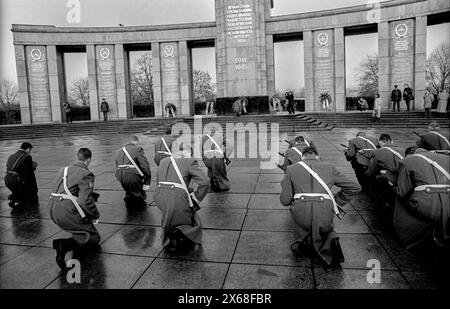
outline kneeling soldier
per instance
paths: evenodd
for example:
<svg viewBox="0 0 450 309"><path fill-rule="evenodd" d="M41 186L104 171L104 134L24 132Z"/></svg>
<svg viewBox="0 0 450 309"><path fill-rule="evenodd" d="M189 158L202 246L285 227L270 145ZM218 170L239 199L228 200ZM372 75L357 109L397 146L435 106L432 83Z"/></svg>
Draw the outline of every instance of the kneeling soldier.
<svg viewBox="0 0 450 309"><path fill-rule="evenodd" d="M163 159L160 163L157 174L158 185L153 196L157 206L162 211L162 245L172 251L186 251L194 248L196 244L201 246L202 236L202 227L200 219L196 212L199 208L198 204L202 201L208 192L209 188L209 179L200 168L196 159L192 158L192 150L184 146L184 150L177 150L173 155ZM188 188L191 181L195 182L198 186L195 192L191 192Z"/></svg>
<svg viewBox="0 0 450 309"><path fill-rule="evenodd" d="M400 161L404 158L405 153L404 149L395 146L389 134L380 134L379 143L381 147L373 151L373 156L367 169L366 174L370 180L370 194L374 201L382 205L382 207L387 206L387 209L390 213L394 207L396 195L394 187L398 186L397 185L398 169L400 165Z"/></svg>
<svg viewBox="0 0 450 309"><path fill-rule="evenodd" d="M449 171L450 161L448 155L434 153L420 148L416 149L411 147L406 150L407 157L401 161L399 172L397 192L398 196L395 207L393 225L401 241L405 247L410 248L432 239L439 244L446 244L447 248L450 246L450 176Z"/></svg>
<svg viewBox="0 0 450 309"><path fill-rule="evenodd" d="M344 262L344 258L337 235L334 230L333 215L341 216L337 204L343 205L360 192L360 186L339 172L334 165L320 160L316 150L310 147L303 150L302 161L289 166L281 184L282 190L279 201L286 206L291 206L291 214L294 224L294 242L291 246L291 250L297 255L302 254L311 249L327 267ZM335 185L342 189L334 196L330 188Z"/></svg>
<svg viewBox="0 0 450 309"><path fill-rule="evenodd" d="M231 153L232 149L231 147L227 147L225 141L216 141L211 135L207 134L202 138L202 145L203 161L208 170L208 177L210 178L211 188L213 192L228 191L230 188L230 182L227 176L227 169L226 167L230 162L227 156ZM208 148L204 144L209 140L212 144L209 150L204 148ZM220 142L222 146L219 145Z"/></svg>
<svg viewBox="0 0 450 309"><path fill-rule="evenodd" d="M69 251L80 251L80 249L97 249L100 241L100 236L94 225L98 222L99 217L99 213L95 204L96 197L93 191L94 185L94 175L88 168L91 161L92 154L90 150L86 148L81 148L77 154L77 161L70 166L60 169L54 184L54 190L50 197L50 215L54 223L64 230L71 233L73 237L65 239L57 239L53 241L53 247L56 251L56 262L61 269L66 269L65 256Z"/></svg>
<svg viewBox="0 0 450 309"><path fill-rule="evenodd" d="M146 191L150 189L151 175L150 166L148 161L144 154L143 148L139 146L139 140L137 136L131 136L129 143L117 151L115 157L116 167L117 169L115 174L116 178L121 184L126 193L124 200L127 208L131 209L134 208L141 208L146 206Z"/></svg>
<svg viewBox="0 0 450 309"><path fill-rule="evenodd" d="M284 158L284 162L283 166L279 166L279 168L284 169L282 170L286 171L288 166L297 162L301 161L302 157L302 153L305 148L310 147L317 149L312 141L308 141L307 139L302 136L297 136L294 140L289 143L289 148L288 148L283 156Z"/></svg>

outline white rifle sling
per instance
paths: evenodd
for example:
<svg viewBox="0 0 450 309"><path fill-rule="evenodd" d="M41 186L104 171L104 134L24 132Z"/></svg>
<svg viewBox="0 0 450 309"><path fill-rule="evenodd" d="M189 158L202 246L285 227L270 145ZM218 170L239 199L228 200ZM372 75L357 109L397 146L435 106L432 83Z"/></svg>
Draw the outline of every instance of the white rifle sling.
<svg viewBox="0 0 450 309"><path fill-rule="evenodd" d="M295 151L302 157L302 152L295 147L293 147L291 148Z"/></svg>
<svg viewBox="0 0 450 309"><path fill-rule="evenodd" d="M429 132L438 136L444 140L447 144L450 148L450 143L448 139L446 137L439 133L435 131L431 131Z"/></svg>
<svg viewBox="0 0 450 309"><path fill-rule="evenodd" d="M389 147L385 146L383 147L381 147L388 150L400 159L400 160L404 158L400 153Z"/></svg>
<svg viewBox="0 0 450 309"><path fill-rule="evenodd" d="M333 208L336 215L340 214L339 213L339 209L338 208L335 200L333 194L330 189L327 185L317 173L313 170L305 163L301 161L299 162L298 163L306 169L319 183L326 191L331 200L333 204Z"/></svg>
<svg viewBox="0 0 450 309"><path fill-rule="evenodd" d="M166 154L170 156L173 154L171 153L169 148L164 138L161 138L162 141L167 151L156 151L159 153Z"/></svg>
<svg viewBox="0 0 450 309"><path fill-rule="evenodd" d="M173 156L169 156L170 159L180 182L179 184L170 182L160 182L158 183L165 184L169 184L182 189L187 193L190 207L193 207L193 204L192 199L190 195L190 193L181 173Z"/></svg>
<svg viewBox="0 0 450 309"><path fill-rule="evenodd" d="M411 155L414 156L419 157L423 159L429 163L437 169L449 180L450 180L450 176L449 172L448 172L440 165L436 162L421 154L415 154Z"/></svg>
<svg viewBox="0 0 450 309"><path fill-rule="evenodd" d="M368 139L360 136L357 137L365 141L370 144L373 148L374 149L376 149L376 147L374 143Z"/></svg>
<svg viewBox="0 0 450 309"><path fill-rule="evenodd" d="M212 141L216 148L217 152L221 153L220 154L224 155L223 150L221 148L213 138L208 134L205 135Z"/></svg>
<svg viewBox="0 0 450 309"><path fill-rule="evenodd" d="M84 212L78 203L75 196L73 196L67 186L67 177L68 167L65 167L64 169L63 180L63 186L65 193L66 194L60 194L52 193L50 194L54 197L58 197L72 201L72 202L82 218L85 218L85 214Z"/></svg>
<svg viewBox="0 0 450 309"><path fill-rule="evenodd" d="M304 141L308 148L309 146L310 148L310 144L305 138Z"/></svg>
<svg viewBox="0 0 450 309"><path fill-rule="evenodd" d="M144 177L144 174L143 173L135 162L132 158L124 146L122 149L123 151L130 161L133 167L137 170L141 177Z"/></svg>

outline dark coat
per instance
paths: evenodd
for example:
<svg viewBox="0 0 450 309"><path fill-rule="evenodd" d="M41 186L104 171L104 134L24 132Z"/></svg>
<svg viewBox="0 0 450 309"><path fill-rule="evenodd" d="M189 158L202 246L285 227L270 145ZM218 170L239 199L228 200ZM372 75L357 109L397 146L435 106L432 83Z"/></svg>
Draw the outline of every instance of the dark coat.
<svg viewBox="0 0 450 309"><path fill-rule="evenodd" d="M367 166L369 165L370 159L373 155L373 151L367 151L360 153L359 151L363 149L373 149L373 146L371 144L359 137L357 137L350 140L348 148L345 152L346 159L349 161L357 161L360 165ZM365 136L363 137L369 140L378 148L379 143L377 139L369 136Z"/></svg>
<svg viewBox="0 0 450 309"><path fill-rule="evenodd" d="M397 192L398 196L394 212L393 225L402 243L408 248L412 247L418 244L428 237L436 226L442 227L445 236L450 237L449 213L450 205L450 192L443 190L437 192L415 191L416 186L431 184L450 184L448 180L443 174L422 158L414 156L409 156L401 161L399 172ZM449 172L450 158L448 155L437 154L420 149L415 152L421 154L436 162Z"/></svg>
<svg viewBox="0 0 450 309"><path fill-rule="evenodd" d="M434 150L449 150L450 148L449 146L444 139L436 134L430 132L421 136L419 140L416 141L417 146L421 148L425 149L429 151ZM445 136L443 133L439 132L440 134Z"/></svg>
<svg viewBox="0 0 450 309"><path fill-rule="evenodd" d="M367 176L371 178L374 178L379 175L381 171L385 171L382 176L388 179L392 184L396 184L397 180L398 173L398 169L400 165L401 158L398 157L386 148L381 147L373 151L373 156L371 160L368 168L366 172ZM405 155L405 150L402 148L394 146L387 146L397 152L404 157Z"/></svg>
<svg viewBox="0 0 450 309"><path fill-rule="evenodd" d="M153 196L157 206L162 211L162 233L161 237L163 246L167 245L169 241L167 232L176 228L192 241L200 245L202 241L202 227L200 219L197 213L193 213L190 208L188 196L184 190L176 187L164 186L158 185ZM210 186L209 179L200 168L197 160L190 158L177 158L175 160L186 185L189 187L191 181L198 185L194 193L195 197L198 201L202 201L208 192ZM172 164L171 159L168 157L161 160L157 171L157 179L158 183L162 181L166 182L181 183Z"/></svg>
<svg viewBox="0 0 450 309"><path fill-rule="evenodd" d="M288 167L284 178L281 183L282 189L280 196L280 201L283 205L291 207L291 214L294 224L294 237L296 242L303 242L308 236L312 236L313 247L319 255L327 264L331 263L332 257L330 253L330 244L332 239L337 238L334 228L333 217L334 219L333 205L330 200L307 200L293 199L295 194L300 193L326 193L325 189L299 164L293 164ZM329 188L335 185L342 189L335 196L335 200L339 205L343 205L357 195L360 190L360 186L338 171L333 164L312 158L307 158L303 161L314 170L323 180Z"/></svg>
<svg viewBox="0 0 450 309"><path fill-rule="evenodd" d="M83 210L86 216L84 220L76 209L72 201L65 199L61 200L56 198L51 198L49 202L50 211L50 215L53 221L62 229L71 233L76 241L81 245L87 244L88 242L97 243L101 240L98 232L92 222L92 220L99 219L100 215L94 201L93 193L94 187L94 175L82 162L77 162L68 167L67 180L67 186L69 190L77 199L78 204ZM65 193L63 181L64 168L61 168L58 173L54 181L53 188L53 192L58 194Z"/></svg>
<svg viewBox="0 0 450 309"><path fill-rule="evenodd" d="M32 156L28 154L23 150L19 149L14 155L9 156L6 165L7 173L5 176L5 185L12 191L12 201L33 201L37 199L37 193L38 191L36 179L34 171L37 164L32 160Z"/></svg>
<svg viewBox="0 0 450 309"><path fill-rule="evenodd" d="M401 101L402 97L402 93L398 88L393 90L392 89L391 96L391 101Z"/></svg>

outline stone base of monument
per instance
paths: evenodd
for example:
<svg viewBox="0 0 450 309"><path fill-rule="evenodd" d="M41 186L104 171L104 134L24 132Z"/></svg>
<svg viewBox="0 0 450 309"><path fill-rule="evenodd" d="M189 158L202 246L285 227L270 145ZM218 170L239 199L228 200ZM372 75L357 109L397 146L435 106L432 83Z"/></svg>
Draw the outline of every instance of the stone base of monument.
<svg viewBox="0 0 450 309"><path fill-rule="evenodd" d="M256 114L269 114L269 96L246 96L248 103L247 108L246 106L247 113ZM240 97L223 97L221 98L217 98L216 101L215 112L216 110L217 115L227 115L236 114L233 110L233 103Z"/></svg>

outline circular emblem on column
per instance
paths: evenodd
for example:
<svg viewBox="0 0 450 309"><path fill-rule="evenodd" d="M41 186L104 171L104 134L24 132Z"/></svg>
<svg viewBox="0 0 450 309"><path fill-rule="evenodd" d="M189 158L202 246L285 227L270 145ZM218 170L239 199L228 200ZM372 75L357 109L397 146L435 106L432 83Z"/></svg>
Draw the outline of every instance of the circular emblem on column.
<svg viewBox="0 0 450 309"><path fill-rule="evenodd" d="M107 48L103 48L100 50L100 54L101 60L107 60L110 56L110 50Z"/></svg>
<svg viewBox="0 0 450 309"><path fill-rule="evenodd" d="M166 57L173 57L174 55L174 47L171 45L166 45L164 49L165 58Z"/></svg>
<svg viewBox="0 0 450 309"><path fill-rule="evenodd" d="M318 42L320 46L326 46L328 43L328 39L329 41L328 35L325 33L320 33L318 36Z"/></svg>
<svg viewBox="0 0 450 309"><path fill-rule="evenodd" d="M31 57L32 61L41 61L42 57L42 53L40 49L36 48L34 48L33 50L32 48L30 55L31 53Z"/></svg>
<svg viewBox="0 0 450 309"><path fill-rule="evenodd" d="M405 37L407 34L408 28L406 24L402 23L403 24L398 24L395 28L395 34L399 37Z"/></svg>

